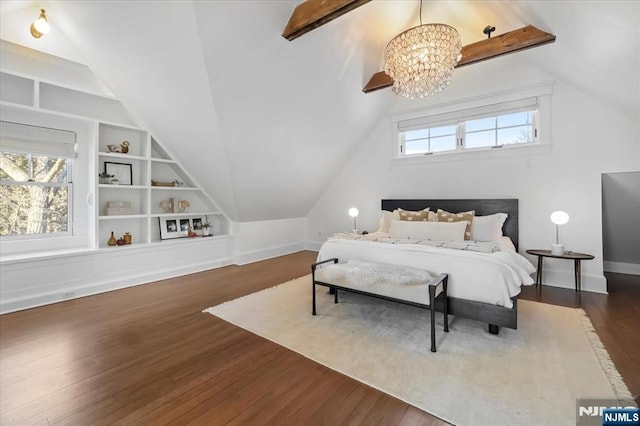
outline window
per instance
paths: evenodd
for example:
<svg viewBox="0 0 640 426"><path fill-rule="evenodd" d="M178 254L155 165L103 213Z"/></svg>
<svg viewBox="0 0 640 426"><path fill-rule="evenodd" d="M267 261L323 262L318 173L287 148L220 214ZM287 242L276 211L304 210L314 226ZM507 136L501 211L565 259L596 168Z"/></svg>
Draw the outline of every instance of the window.
<svg viewBox="0 0 640 426"><path fill-rule="evenodd" d="M73 192L71 175L72 159L75 152L75 134L71 132L6 122L2 122L0 137L0 237L20 237L67 236L72 234L72 196Z"/></svg>
<svg viewBox="0 0 640 426"><path fill-rule="evenodd" d="M440 110L435 114L420 116L419 112L411 113L408 119L394 120L397 127L399 147L399 158L451 152L477 151L508 146L538 143L540 122L539 102L536 96L527 98L481 105L476 102L473 107L468 107L462 102L457 110L455 105L451 105L444 111Z"/></svg>

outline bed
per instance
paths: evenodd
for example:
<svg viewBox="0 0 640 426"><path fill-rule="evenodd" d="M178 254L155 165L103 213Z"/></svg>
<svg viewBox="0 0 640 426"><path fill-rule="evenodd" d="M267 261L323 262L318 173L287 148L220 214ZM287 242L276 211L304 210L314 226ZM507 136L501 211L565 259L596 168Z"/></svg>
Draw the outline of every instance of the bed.
<svg viewBox="0 0 640 426"><path fill-rule="evenodd" d="M337 236L326 241L319 251L318 261L337 257L341 262L357 260L386 263L424 269L434 273L449 273L448 312L453 315L486 322L489 326L489 332L497 334L500 327L517 329L517 303L521 285L531 285L535 282L530 276L535 270L529 261L517 253L518 243L518 199L416 200L384 199L381 206L383 211L392 212L398 209L417 212L429 207L433 213L439 209L449 212L475 211L475 216L488 217L497 213L505 213L507 217L502 226L502 237L493 243L477 243L481 250L466 249L444 244L439 246L432 241L395 240L380 232L362 236ZM493 246L493 252L484 252L483 244ZM465 241L464 246L474 247L473 241ZM443 311L442 301L435 308Z"/></svg>

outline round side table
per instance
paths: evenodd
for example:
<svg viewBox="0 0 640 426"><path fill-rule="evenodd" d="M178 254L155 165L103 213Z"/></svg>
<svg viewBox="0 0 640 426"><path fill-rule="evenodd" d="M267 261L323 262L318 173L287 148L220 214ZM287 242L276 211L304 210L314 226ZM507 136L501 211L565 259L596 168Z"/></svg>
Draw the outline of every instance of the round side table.
<svg viewBox="0 0 640 426"><path fill-rule="evenodd" d="M551 250L534 249L530 249L525 252L538 257L536 277L536 286L541 286L542 282L543 260L546 257L550 258L574 260L575 288L575 292L581 291L581 261L594 259L594 256L589 254L569 251L561 255L555 255L551 254Z"/></svg>

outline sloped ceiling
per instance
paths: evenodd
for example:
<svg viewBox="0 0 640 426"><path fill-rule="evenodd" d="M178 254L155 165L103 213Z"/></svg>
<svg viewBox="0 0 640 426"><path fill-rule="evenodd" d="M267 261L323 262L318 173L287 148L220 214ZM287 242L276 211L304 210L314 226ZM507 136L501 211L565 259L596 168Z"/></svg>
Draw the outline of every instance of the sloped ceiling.
<svg viewBox="0 0 640 426"><path fill-rule="evenodd" d="M89 1L18 2L2 0L2 38L87 64L155 137L162 142L234 221L264 220L307 216L316 200L379 120L387 120L389 110L440 102L437 97L414 105L385 90L365 95L360 90L373 73L380 70L383 48L394 35L418 23L418 1L373 1L290 43L279 35L298 2L292 1ZM509 66L513 61L554 78L564 79L634 118L640 114L639 100L640 2L591 1L587 2L559 1L501 2L462 0L453 2L425 1L422 9L424 22L446 22L459 30L464 45L483 39L482 28L489 23L497 27L497 35L531 23L558 36L555 44L497 59L496 66ZM37 16L38 7L45 7L55 31L46 37L58 37L54 47L38 43L48 39L35 40L11 35L6 22L17 27L18 16ZM493 67L479 64L456 71L450 93L460 93L464 87L482 86L483 74ZM616 67L616 79L604 78L612 67Z"/></svg>

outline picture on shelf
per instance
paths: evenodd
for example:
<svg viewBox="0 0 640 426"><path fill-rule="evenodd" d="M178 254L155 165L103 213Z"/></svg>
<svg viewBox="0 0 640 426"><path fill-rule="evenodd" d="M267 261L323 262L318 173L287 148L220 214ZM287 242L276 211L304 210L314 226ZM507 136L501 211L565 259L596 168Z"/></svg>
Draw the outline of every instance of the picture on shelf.
<svg viewBox="0 0 640 426"><path fill-rule="evenodd" d="M209 236L209 225L206 217L201 217L170 216L168 217L159 217L160 235L162 240L189 237L189 230L191 230L193 236L194 234L198 236ZM206 223L207 233L204 232Z"/></svg>
<svg viewBox="0 0 640 426"><path fill-rule="evenodd" d="M112 184L129 185L133 185L132 172L132 164L111 162L105 162L105 167L104 174L113 176L110 183Z"/></svg>

